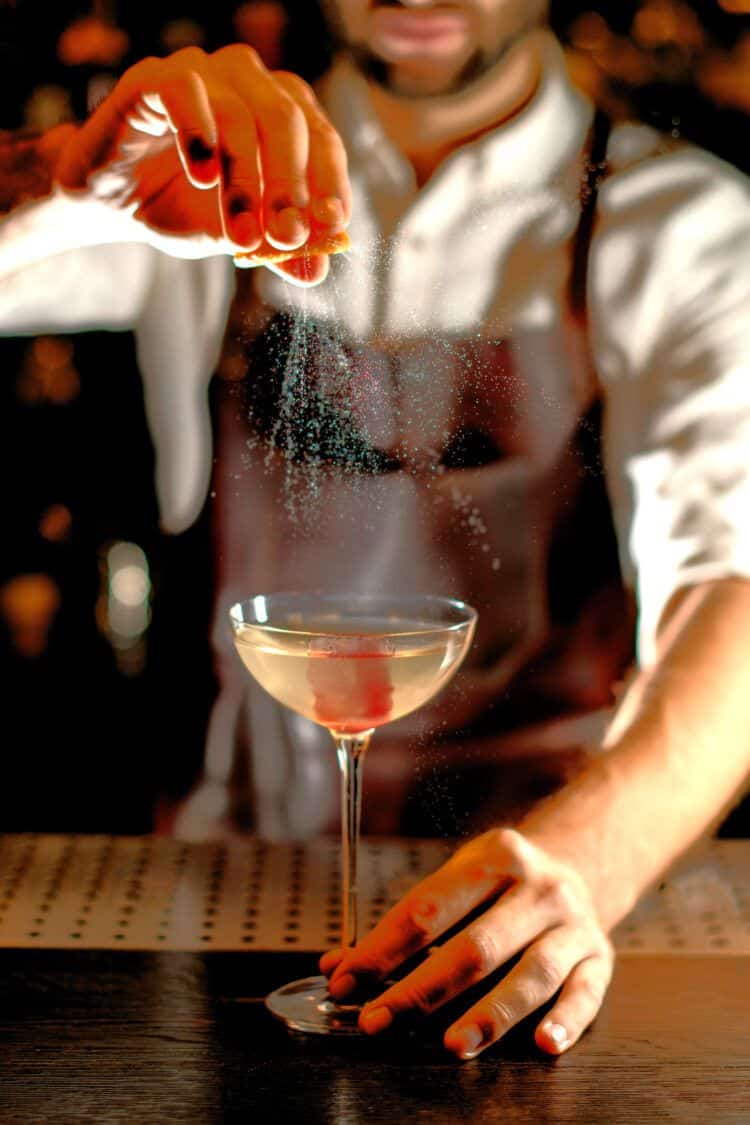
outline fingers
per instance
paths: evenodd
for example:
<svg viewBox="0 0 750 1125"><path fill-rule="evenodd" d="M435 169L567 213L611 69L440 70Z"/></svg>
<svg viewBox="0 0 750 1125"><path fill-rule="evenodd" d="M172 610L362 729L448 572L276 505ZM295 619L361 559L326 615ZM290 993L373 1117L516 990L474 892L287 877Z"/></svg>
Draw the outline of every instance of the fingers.
<svg viewBox="0 0 750 1125"><path fill-rule="evenodd" d="M247 249L257 249L262 239L262 187L257 158L257 139L253 120L246 112L240 98L229 88L217 91L214 104L219 131L221 174L221 209L224 227L228 237L238 245Z"/></svg>
<svg viewBox="0 0 750 1125"><path fill-rule="evenodd" d="M186 51L173 56L173 69L166 68L159 81L158 94L144 94L144 101L151 108L163 108L175 135L182 164L189 179L197 186L211 187L221 182L220 198L222 222L226 238L246 250L255 250L261 243L262 182L258 159L258 142L254 118L247 105L230 84L218 77L203 53ZM200 71L189 67L191 60Z"/></svg>
<svg viewBox="0 0 750 1125"><path fill-rule="evenodd" d="M543 1050L552 1054L559 1054L573 1046L598 1014L607 988L611 979L614 957L610 946L606 952L583 961L572 970L556 1003L538 1027L535 1034L536 1043Z"/></svg>
<svg viewBox="0 0 750 1125"><path fill-rule="evenodd" d="M298 104L305 116L310 137L307 175L310 197L310 215L313 223L332 232L343 230L348 225L351 215L351 190L349 184L347 158L343 142L324 114L311 88L296 75L286 72L275 72L274 78Z"/></svg>
<svg viewBox="0 0 750 1125"><path fill-rule="evenodd" d="M462 883L459 875L441 869L436 875L424 881L401 902L384 916L377 925L353 950L347 951L332 973L329 985L330 992L337 999L343 999L354 987L355 976L383 979L404 960L425 948L468 913L482 903L496 888L496 879L473 883Z"/></svg>
<svg viewBox="0 0 750 1125"><path fill-rule="evenodd" d="M217 129L203 79L203 52L195 49L176 54L167 60L146 58L128 70L114 89L80 130L58 170L58 177L63 187L73 190L84 188L91 175L122 155L120 145L128 128L140 134L158 137L170 130L175 136L181 161L191 183L200 188L216 183L219 168L216 159Z"/></svg>
<svg viewBox="0 0 750 1125"><path fill-rule="evenodd" d="M379 1014L385 1008L392 1017L407 1011L419 1011L427 1016L492 973L527 945L539 932L544 923L537 916L532 895L527 888L517 888L508 892L497 906L492 908L439 948L416 969L363 1008L360 1024L366 1032L374 1020L381 1022L385 1017Z"/></svg>
<svg viewBox="0 0 750 1125"><path fill-rule="evenodd" d="M309 138L306 118L300 107L259 63L254 52L233 45L217 52L212 57L219 72L233 88L254 117L263 176L263 228L270 243L280 249L295 249L302 246L310 235L309 196L307 177Z"/></svg>
<svg viewBox="0 0 750 1125"><path fill-rule="evenodd" d="M325 952L321 957L319 963L319 967L322 973L326 975L330 975L343 958L345 950L341 949L336 949Z"/></svg>
<svg viewBox="0 0 750 1125"><path fill-rule="evenodd" d="M488 1046L496 1042L513 1027L551 999L563 986L572 988L575 997L577 1037L594 1017L602 1001L611 973L611 961L604 952L591 954L591 937L577 927L561 927L553 930L529 947L519 962L498 985L474 1005L445 1032L444 1041L446 1048L461 1058L473 1058ZM573 1043L563 1019L550 1015L542 1022L546 1032L537 1036L537 1043L547 1050L557 1053ZM597 982L595 1005L593 990L585 996L577 990L580 973ZM571 1007L563 1010L563 1016L572 1015ZM556 1029L558 1025L566 1029L564 1037ZM585 1015L587 1022L579 1024Z"/></svg>
<svg viewBox="0 0 750 1125"><path fill-rule="evenodd" d="M263 184L262 227L269 242L278 249L299 249L305 244L313 231L338 232L348 224L351 212L351 198L344 145L325 116L309 86L297 76L284 72L267 73L253 51L238 45L216 52L212 59L222 77L235 91L253 117ZM321 254L307 260L280 264L274 271L300 284L317 284L329 272Z"/></svg>
<svg viewBox="0 0 750 1125"><path fill-rule="evenodd" d="M208 187L217 184L220 172L218 153L218 127L211 105L205 82L197 70L166 72L159 82L158 94L146 92L143 99L149 107L166 114L171 131L175 134L179 155L186 174L195 187Z"/></svg>
<svg viewBox="0 0 750 1125"><path fill-rule="evenodd" d="M524 849L528 847L518 834L507 828L482 835L463 846L439 870L416 886L402 901L389 911L355 949L347 952L332 974L330 984L331 994L341 1000L346 994L341 978L359 974L382 979L403 961L427 946L484 902L502 892L514 881L528 874L529 859Z"/></svg>

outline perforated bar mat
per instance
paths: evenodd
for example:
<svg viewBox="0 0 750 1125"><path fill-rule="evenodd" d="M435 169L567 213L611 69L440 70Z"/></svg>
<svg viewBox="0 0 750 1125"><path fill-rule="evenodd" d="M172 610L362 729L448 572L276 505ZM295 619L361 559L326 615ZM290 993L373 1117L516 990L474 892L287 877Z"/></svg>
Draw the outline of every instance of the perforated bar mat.
<svg viewBox="0 0 750 1125"><path fill-rule="evenodd" d="M0 836L0 947L78 948L203 951L319 951L338 942L340 928L338 842L326 839L297 845L271 845L250 839L218 844L185 844L162 837L43 836ZM719 841L690 858L619 927L614 937L619 950L629 953L750 953L750 841ZM440 841L372 840L362 843L360 925L368 929L410 885L440 864L450 850Z"/></svg>

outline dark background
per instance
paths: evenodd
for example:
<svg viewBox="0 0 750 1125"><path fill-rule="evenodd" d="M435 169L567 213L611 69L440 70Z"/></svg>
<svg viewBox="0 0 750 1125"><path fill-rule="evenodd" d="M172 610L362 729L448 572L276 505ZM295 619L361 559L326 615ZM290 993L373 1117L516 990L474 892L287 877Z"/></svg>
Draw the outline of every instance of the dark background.
<svg viewBox="0 0 750 1125"><path fill-rule="evenodd" d="M136 832L151 830L164 805L186 791L199 768L207 718L215 689L207 640L213 582L208 507L193 529L172 539L160 535L153 486L153 453L144 421L140 384L129 334L86 333L53 343L53 361L42 381L34 383L33 339L0 339L0 472L4 481L0 565L0 652L3 749L0 782L0 830ZM283 63L312 79L323 70L330 52L315 5L308 0L230 4L204 2L56 4L8 0L0 5L0 128L43 127L86 116L92 96L135 60L195 42L209 50L242 37L263 49L270 65ZM574 78L615 117L629 114L696 141L748 171L747 132L750 50L750 1L676 3L672 0L621 1L615 5L553 2L553 24L568 47ZM153 620L144 638L140 668L123 669L95 611L104 589L103 560L107 545L119 540L137 542L150 561ZM37 655L30 655L18 638L18 576L32 576L21 612L34 612L34 590L53 591L58 600ZM745 812L726 825L728 831L745 832ZM285 23L279 55L273 43Z"/></svg>

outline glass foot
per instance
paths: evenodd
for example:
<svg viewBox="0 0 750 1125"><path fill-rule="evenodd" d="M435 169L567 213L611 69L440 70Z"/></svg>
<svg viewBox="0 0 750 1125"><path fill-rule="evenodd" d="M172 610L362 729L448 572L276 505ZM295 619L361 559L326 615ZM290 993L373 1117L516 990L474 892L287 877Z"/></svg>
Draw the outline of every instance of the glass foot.
<svg viewBox="0 0 750 1125"><path fill-rule="evenodd" d="M339 1004L330 997L327 988L328 980L321 975L290 982L266 996L265 1003L270 1012L285 1023L290 1029L308 1033L328 1035L361 1035L357 1025L360 1008L357 1004Z"/></svg>

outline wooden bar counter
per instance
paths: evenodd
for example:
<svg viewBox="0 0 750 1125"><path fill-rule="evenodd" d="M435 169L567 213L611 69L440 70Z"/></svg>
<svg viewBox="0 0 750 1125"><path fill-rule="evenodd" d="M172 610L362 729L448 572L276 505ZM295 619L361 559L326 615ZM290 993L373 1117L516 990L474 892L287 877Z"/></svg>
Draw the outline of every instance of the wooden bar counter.
<svg viewBox="0 0 750 1125"><path fill-rule="evenodd" d="M719 943L714 952L637 948L639 939L623 931L614 981L596 1023L575 1048L558 1060L540 1055L527 1025L474 1061L460 1064L440 1047L447 1015L376 1040L291 1035L266 1012L262 997L278 984L315 971L316 957L310 952L276 952L252 948L243 952L116 948L0 948L0 1123L127 1122L131 1125L228 1122L350 1125L413 1122L437 1124L515 1122L632 1125L655 1121L743 1125L750 1123L750 955L750 925L744 944L727 951L727 938L708 938ZM714 933L716 910L703 910L701 923ZM746 927L743 904L735 920ZM698 893L688 878L688 893Z"/></svg>
<svg viewBox="0 0 750 1125"><path fill-rule="evenodd" d="M356 1041L291 1035L266 1012L260 998L271 987L313 969L314 959L299 955L147 953L18 950L0 952L0 1121L19 1122L298 1122L350 1125L414 1121L448 1125L459 1122L637 1123L663 1121L738 1125L750 1121L750 958L622 955L607 1001L594 1027L569 1054L555 1060L540 1056L525 1030L470 1063L457 1063L439 1047L437 1025L386 1040ZM237 994L258 999L237 1004Z"/></svg>

